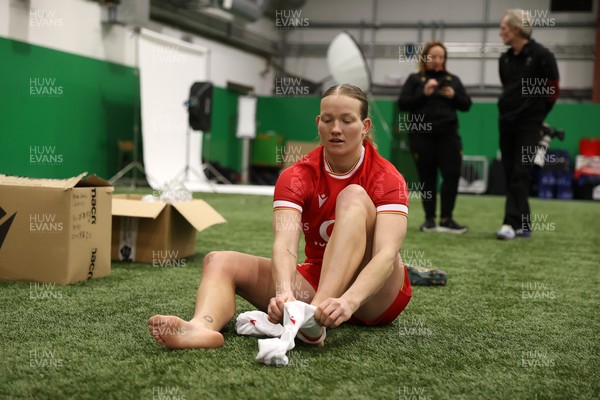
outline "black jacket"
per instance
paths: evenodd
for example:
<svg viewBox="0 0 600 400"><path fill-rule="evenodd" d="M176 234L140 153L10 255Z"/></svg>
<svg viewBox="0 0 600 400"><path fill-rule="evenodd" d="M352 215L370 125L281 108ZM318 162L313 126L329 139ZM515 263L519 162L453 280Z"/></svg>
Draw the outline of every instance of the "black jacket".
<svg viewBox="0 0 600 400"><path fill-rule="evenodd" d="M530 39L517 56L512 48L502 54L499 60L499 72L503 90L498 102L500 122L513 123L535 122L541 124L552 108L559 94L559 74L556 61L553 54L546 48L534 40Z"/></svg>
<svg viewBox="0 0 600 400"><path fill-rule="evenodd" d="M458 120L456 110L467 111L471 108L471 98L467 94L460 80L457 76L445 71L427 71L424 73L415 73L410 75L403 86L398 102L400 110L409 111L417 118L423 118L424 123L431 123L431 132L435 135L453 133L458 133ZM424 95L424 89L425 83L430 79L435 79L440 83L438 87L431 96ZM439 94L439 88L443 85L449 85L454 89L455 95L451 100ZM414 117L411 121L415 121Z"/></svg>

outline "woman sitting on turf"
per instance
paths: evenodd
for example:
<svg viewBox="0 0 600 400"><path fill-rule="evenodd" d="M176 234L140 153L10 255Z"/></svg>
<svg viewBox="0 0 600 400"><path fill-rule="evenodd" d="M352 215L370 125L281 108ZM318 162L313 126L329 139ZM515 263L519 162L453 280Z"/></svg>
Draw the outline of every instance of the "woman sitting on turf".
<svg viewBox="0 0 600 400"><path fill-rule="evenodd" d="M395 320L410 301L412 290L406 269L400 260L399 251L407 230L408 196L405 180L392 164L378 154L373 144L367 98L360 88L347 84L331 87L322 95L319 114L316 119L321 145L282 173L276 184L274 198L274 241L271 259L229 251L211 252L204 258L202 278L197 294L194 318L187 322L175 316L155 315L149 319L149 329L157 342L170 348L211 348L223 346L224 339L220 331L235 314L235 294L240 295L259 309L268 313L270 322L282 322L284 303L298 299L315 306L314 319L325 327L334 328L345 322L367 325L385 325ZM301 231L305 234L307 260L298 266L297 253Z"/></svg>

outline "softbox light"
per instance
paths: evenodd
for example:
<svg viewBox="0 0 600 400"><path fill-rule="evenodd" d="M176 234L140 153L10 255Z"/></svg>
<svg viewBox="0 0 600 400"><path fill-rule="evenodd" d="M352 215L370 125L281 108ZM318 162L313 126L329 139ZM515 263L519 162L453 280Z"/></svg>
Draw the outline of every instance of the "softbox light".
<svg viewBox="0 0 600 400"><path fill-rule="evenodd" d="M327 54L327 59L329 70L334 79L340 84L345 83L349 83L360 88L366 93L370 92L371 86L371 77L369 68L366 60L358 44L348 32L342 32L336 36L329 46Z"/></svg>
<svg viewBox="0 0 600 400"><path fill-rule="evenodd" d="M194 82L190 89L189 99L186 103L189 114L189 124L193 130L204 131L211 131L211 118L212 104L213 86L211 82Z"/></svg>

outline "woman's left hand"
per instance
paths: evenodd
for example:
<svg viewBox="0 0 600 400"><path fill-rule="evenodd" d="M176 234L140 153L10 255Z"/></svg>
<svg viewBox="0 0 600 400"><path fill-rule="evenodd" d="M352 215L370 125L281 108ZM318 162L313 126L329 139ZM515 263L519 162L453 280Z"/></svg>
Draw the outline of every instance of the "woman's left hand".
<svg viewBox="0 0 600 400"><path fill-rule="evenodd" d="M342 297L338 298L328 298L321 303L317 308L314 315L315 319L324 326L328 328L335 328L351 318L355 311L356 311L351 303Z"/></svg>
<svg viewBox="0 0 600 400"><path fill-rule="evenodd" d="M454 89L450 86L444 86L444 87L440 89L440 94L445 97L449 99L451 99L455 96L455 92Z"/></svg>

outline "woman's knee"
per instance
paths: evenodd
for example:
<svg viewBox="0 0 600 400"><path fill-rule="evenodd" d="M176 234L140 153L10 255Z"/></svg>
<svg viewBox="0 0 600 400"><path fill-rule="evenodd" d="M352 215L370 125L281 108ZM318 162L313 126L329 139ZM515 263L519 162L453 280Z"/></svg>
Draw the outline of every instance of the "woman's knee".
<svg viewBox="0 0 600 400"><path fill-rule="evenodd" d="M209 272L217 270L221 272L221 273L228 272L229 268L231 265L231 259L234 253L230 251L211 251L204 257L202 267L203 273Z"/></svg>
<svg viewBox="0 0 600 400"><path fill-rule="evenodd" d="M350 210L361 209L368 213L375 213L375 207L371 199L362 186L354 184L351 184L342 190L338 195L336 202L336 218L341 214Z"/></svg>

